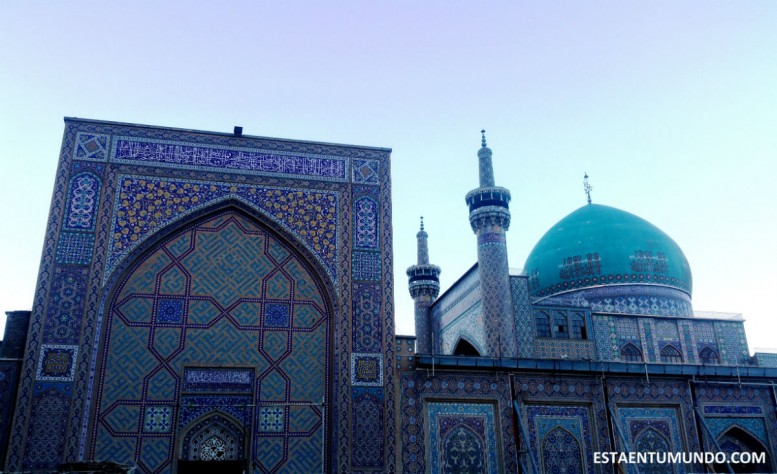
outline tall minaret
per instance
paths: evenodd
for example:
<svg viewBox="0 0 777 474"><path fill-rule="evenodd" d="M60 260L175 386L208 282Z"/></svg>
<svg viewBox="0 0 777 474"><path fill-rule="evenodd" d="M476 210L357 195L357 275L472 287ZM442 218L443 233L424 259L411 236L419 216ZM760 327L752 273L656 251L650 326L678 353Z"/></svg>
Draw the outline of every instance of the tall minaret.
<svg viewBox="0 0 777 474"><path fill-rule="evenodd" d="M492 162L492 151L486 145L485 130L482 130L482 147L478 150L480 186L466 194L466 201L469 207L469 218L471 226L477 236L478 248L478 264L481 287L484 328L487 354L482 354L494 357L517 357L515 329L510 288L508 264L505 234L509 227L510 221L509 203L511 199L510 190L495 186Z"/></svg>
<svg viewBox="0 0 777 474"><path fill-rule="evenodd" d="M440 287L439 282L440 267L429 264L428 245L428 235L424 230L423 217L421 217L420 230L417 234L417 264L408 268L407 273L409 280L409 291L415 303L416 352L420 354L431 354L433 350L431 342L431 336L432 328L430 322L429 308L438 296Z"/></svg>

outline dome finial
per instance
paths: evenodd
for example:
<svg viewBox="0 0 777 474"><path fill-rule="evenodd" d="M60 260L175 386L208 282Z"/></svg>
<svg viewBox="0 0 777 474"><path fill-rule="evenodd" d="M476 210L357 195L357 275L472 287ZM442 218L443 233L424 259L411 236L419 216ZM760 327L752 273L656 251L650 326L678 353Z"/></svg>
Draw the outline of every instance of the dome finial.
<svg viewBox="0 0 777 474"><path fill-rule="evenodd" d="M420 216L420 230L423 231L424 231L424 229L423 216Z"/></svg>
<svg viewBox="0 0 777 474"><path fill-rule="evenodd" d="M591 196L592 187L589 183L588 181L589 175L588 177L587 172L585 172L584 177L584 190L587 196L587 202L589 205L592 203Z"/></svg>
<svg viewBox="0 0 777 474"><path fill-rule="evenodd" d="M485 130L483 129L481 130L482 138L482 146L483 148L487 147L485 134Z"/></svg>

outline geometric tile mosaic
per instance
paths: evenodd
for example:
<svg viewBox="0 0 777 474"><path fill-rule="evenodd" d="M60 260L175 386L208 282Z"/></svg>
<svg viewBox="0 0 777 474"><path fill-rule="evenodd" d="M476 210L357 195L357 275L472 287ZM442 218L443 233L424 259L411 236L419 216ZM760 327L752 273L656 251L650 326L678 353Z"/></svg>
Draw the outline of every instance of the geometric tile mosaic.
<svg viewBox="0 0 777 474"><path fill-rule="evenodd" d="M85 265L90 265L94 249L95 239L94 234L88 233L66 232L62 231L60 235L56 255L56 262L62 264Z"/></svg>
<svg viewBox="0 0 777 474"><path fill-rule="evenodd" d="M181 299L162 299L158 301L156 321L159 323L181 323L184 318L184 309L183 311L184 301Z"/></svg>
<svg viewBox="0 0 777 474"><path fill-rule="evenodd" d="M47 381L72 381L74 376L76 360L79 348L75 345L51 344L42 344L36 374L36 380Z"/></svg>
<svg viewBox="0 0 777 474"><path fill-rule="evenodd" d="M352 402L351 409L353 414L352 429L351 463L353 467L364 469L381 469L384 465L384 454L385 448L383 440L385 427L384 398L383 389L375 387L353 387L351 397Z"/></svg>
<svg viewBox="0 0 777 474"><path fill-rule="evenodd" d="M377 281L381 281L381 253L354 251L352 257L352 264L353 278L354 280Z"/></svg>
<svg viewBox="0 0 777 474"><path fill-rule="evenodd" d="M379 162L375 160L357 159L353 159L352 178L352 182L359 184L379 184Z"/></svg>
<svg viewBox="0 0 777 474"><path fill-rule="evenodd" d="M144 426L144 432L163 433L169 432L171 427L171 408L168 406L147 406L145 410L143 427Z"/></svg>
<svg viewBox="0 0 777 474"><path fill-rule="evenodd" d="M528 278L519 276L511 276L510 278L513 307L516 330L518 358L529 358L534 356L533 343L535 336L535 330L532 317L528 286Z"/></svg>
<svg viewBox="0 0 777 474"><path fill-rule="evenodd" d="M305 259L258 222L237 211L226 209L181 230L156 244L128 269L107 303L105 329L94 386L97 423L92 426L84 457L104 458L117 456L117 446L128 440L141 446L138 459L132 446L126 446L131 460L150 473L148 466L170 465L180 453L173 449L173 442L185 434L185 456L202 456L201 446L216 432L221 447L237 456L244 446L253 445L252 469L256 472L309 472L321 466L322 441L325 427L321 401L327 401L333 384L328 374L330 347L328 305L323 288ZM135 432L114 434L100 428L115 418L112 407L128 405L143 406ZM245 439L245 431L254 426L250 441ZM170 284L171 267L179 284ZM268 438L278 445L268 453ZM279 456L274 462L267 461L275 454Z"/></svg>
<svg viewBox="0 0 777 474"><path fill-rule="evenodd" d="M77 342L80 335L82 317L83 317L86 286L86 280L89 272L88 268L58 267L54 270L53 280L48 298L48 306L46 314L44 342L49 343L72 344Z"/></svg>
<svg viewBox="0 0 777 474"><path fill-rule="evenodd" d="M429 421L430 473L471 472L494 474L500 473L494 412L494 406L490 404L459 403L427 403L427 414Z"/></svg>
<svg viewBox="0 0 777 474"><path fill-rule="evenodd" d="M284 428L284 408L276 406L265 406L259 408L259 432L282 432Z"/></svg>
<svg viewBox="0 0 777 474"><path fill-rule="evenodd" d="M74 158L79 160L100 161L105 161L107 158L107 153L109 138L110 137L106 135L78 132L76 136L74 154Z"/></svg>
<svg viewBox="0 0 777 474"><path fill-rule="evenodd" d="M494 469L498 472L518 472L513 415L508 378L496 379L493 374L440 372L434 378L419 371L402 373L401 379L402 455L403 465L399 472L414 474L433 472L430 462L435 462L438 472L443 472L439 454L461 452L461 450L444 448L452 448L455 440L462 441L457 445L474 447L479 444L485 449L470 451L484 456L464 457L461 461L484 459L488 456L489 469ZM428 408L430 404L438 404L446 407L440 411L452 413L436 418L442 423L437 424L437 442L430 442L426 436L435 427L430 422ZM496 441L496 457L492 457L489 448L492 436L488 433L493 429ZM436 443L438 447L436 461L430 460L430 450ZM484 416L491 422L481 424ZM449 464L454 471L457 467L457 463ZM482 472L476 469L462 472ZM490 411L493 417L485 414Z"/></svg>
<svg viewBox="0 0 777 474"><path fill-rule="evenodd" d="M378 353L373 354L365 353L351 353L351 384L354 386L383 386L383 367L382 354Z"/></svg>
<svg viewBox="0 0 777 474"><path fill-rule="evenodd" d="M288 304L269 303L265 305L264 324L268 327L288 327L290 322L290 312Z"/></svg>
<svg viewBox="0 0 777 474"><path fill-rule="evenodd" d="M376 353L382 351L381 291L380 285L375 283L354 282L352 293L353 320L352 329L353 351L360 353Z"/></svg>

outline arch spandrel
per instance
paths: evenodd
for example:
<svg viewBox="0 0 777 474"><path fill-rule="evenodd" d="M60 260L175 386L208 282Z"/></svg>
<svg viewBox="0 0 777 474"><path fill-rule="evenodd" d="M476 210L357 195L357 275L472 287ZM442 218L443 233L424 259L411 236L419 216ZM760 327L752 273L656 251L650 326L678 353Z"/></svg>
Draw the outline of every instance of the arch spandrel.
<svg viewBox="0 0 777 474"><path fill-rule="evenodd" d="M320 404L331 399L333 290L321 265L270 226L244 211L238 201L209 209L210 213L157 236L154 243L129 255L122 275L114 275L104 311L104 328L99 345L93 430L90 436L90 453L98 457L113 444L111 431L106 425L106 415L115 404L138 404L135 438L144 440L136 460L142 462L145 456L158 456L163 446L173 446L180 426L174 424L186 403L220 403L218 384L210 383L201 390L184 376L187 367L205 367L210 381L229 380L239 370L252 369L252 380L248 385L254 426L272 426L273 433L258 431L249 446L261 446L263 437L279 438L288 461L302 455L323 466L322 448L331 430L331 414L325 414ZM260 422L274 406L276 421L271 425ZM130 319L125 316L151 310L151 317ZM295 416L305 416L306 431L293 431L304 423ZM287 408L302 404L316 409L294 410ZM147 438L150 433L161 440L159 447ZM262 459L253 457L257 469L261 469ZM311 425L309 417L318 416L320 421Z"/></svg>
<svg viewBox="0 0 777 474"><path fill-rule="evenodd" d="M127 175L118 175L110 226L109 239L103 281L104 286L127 261L127 256L140 248L144 248L147 241L166 229L197 218L210 208L229 203L239 202L245 208L293 237L292 241L304 248L323 266L331 282L337 287L337 272L339 229L340 197L336 191L316 190L228 183L216 183L193 180Z"/></svg>

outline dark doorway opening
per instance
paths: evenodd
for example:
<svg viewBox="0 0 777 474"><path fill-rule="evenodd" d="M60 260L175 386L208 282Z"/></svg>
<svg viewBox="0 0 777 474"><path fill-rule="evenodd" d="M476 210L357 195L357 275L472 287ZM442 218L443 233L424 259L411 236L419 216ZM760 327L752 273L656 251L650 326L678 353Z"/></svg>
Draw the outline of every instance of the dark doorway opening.
<svg viewBox="0 0 777 474"><path fill-rule="evenodd" d="M464 339L460 339L454 350L453 355L460 356L470 356L479 357L480 355L477 349L470 343Z"/></svg>
<svg viewBox="0 0 777 474"><path fill-rule="evenodd" d="M178 460L178 474L210 474L214 473L223 474L243 474L246 470L246 464L245 460L215 461L202 461Z"/></svg>

